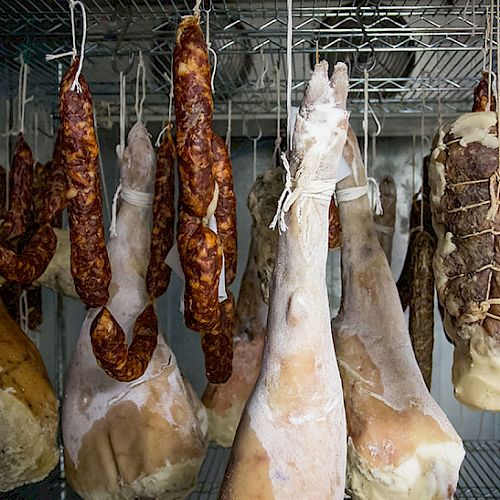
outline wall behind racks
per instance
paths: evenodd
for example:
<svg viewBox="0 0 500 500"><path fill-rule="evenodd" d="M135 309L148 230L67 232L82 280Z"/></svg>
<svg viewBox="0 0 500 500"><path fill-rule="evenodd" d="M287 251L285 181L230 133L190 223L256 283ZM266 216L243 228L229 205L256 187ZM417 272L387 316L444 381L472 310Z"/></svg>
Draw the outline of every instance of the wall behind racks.
<svg viewBox="0 0 500 500"><path fill-rule="evenodd" d="M420 184L421 151L419 137L414 150L412 137L384 137L378 139L375 160L369 167L369 173L379 180L385 175L392 175L396 181L398 201L396 231L394 236L392 269L395 279L399 276L407 248L409 215L413 184L418 188ZM56 391L62 398L65 372L70 365L71 358L85 313L83 306L75 300L61 297L49 290L43 290L44 321L40 328L30 336L38 343ZM452 347L445 338L437 310L435 316L435 338L432 394L447 414L460 435L466 439L500 439L500 418L492 413L472 411L457 402L454 397L451 382ZM206 383L204 374L203 359L198 335L185 328L179 308L182 292L182 281L173 273L168 292L157 302L161 329L177 358L181 370L190 381L198 394L202 393ZM238 225L239 251L238 276L232 288L236 296L247 259L251 221L246 205L248 193L253 183L253 144L248 139L234 138L232 144L232 153L235 187L238 203ZM28 104L26 124L26 137L33 150L36 146L39 161L47 161L51 156L54 138L47 136L54 135L48 110ZM119 142L118 126L114 125L107 129L107 123L102 123L98 130L107 195L110 201L119 178L114 146ZM340 256L338 251L330 253L327 276L329 288L332 316L337 312L340 296ZM274 138L259 140L256 167L257 174L271 167L271 160L274 146ZM0 137L0 163L7 165L8 155L6 137ZM5 101L0 100L0 130L5 131ZM39 131L36 138L33 129L35 109L38 114ZM149 126L152 137L156 138L160 124L154 123ZM105 215L105 225L109 226L109 211ZM413 166L413 155L417 159L415 170Z"/></svg>

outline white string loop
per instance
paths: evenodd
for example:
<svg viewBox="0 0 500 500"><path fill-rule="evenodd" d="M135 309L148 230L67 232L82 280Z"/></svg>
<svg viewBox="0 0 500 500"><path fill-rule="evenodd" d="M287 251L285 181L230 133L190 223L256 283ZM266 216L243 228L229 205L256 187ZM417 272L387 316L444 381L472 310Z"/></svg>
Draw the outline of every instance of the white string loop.
<svg viewBox="0 0 500 500"><path fill-rule="evenodd" d="M155 142L155 147L157 148L160 146L162 138L164 134L171 126L170 122L168 122L161 130L157 137L156 141Z"/></svg>
<svg viewBox="0 0 500 500"><path fill-rule="evenodd" d="M136 81L135 102L135 106L136 118L138 122L142 122L143 114L143 105L145 101L146 95L146 75L145 66L143 58L142 51L139 51L139 61L137 67ZM143 96L139 97L139 92L142 84L142 95ZM142 72L142 78L140 77Z"/></svg>
<svg viewBox="0 0 500 500"><path fill-rule="evenodd" d="M120 138L119 155L121 160L123 155L125 147L126 123L126 76L123 71L120 71L119 77L120 85Z"/></svg>
<svg viewBox="0 0 500 500"><path fill-rule="evenodd" d="M266 77L268 72L269 62L265 55L263 51L263 47L261 47L260 52L262 64L262 68L260 76L257 79L255 85L255 90L260 90L265 88L266 87L265 80Z"/></svg>
<svg viewBox="0 0 500 500"><path fill-rule="evenodd" d="M195 6L194 6L193 10L193 14L198 17L200 17L200 12L201 0L196 0Z"/></svg>
<svg viewBox="0 0 500 500"><path fill-rule="evenodd" d="M19 299L19 307L20 325L21 329L25 334L29 335L29 311L27 297L27 290L23 289Z"/></svg>
<svg viewBox="0 0 500 500"><path fill-rule="evenodd" d="M295 202L302 197L317 199L329 202L335 189L336 183L336 179L312 179L303 175L301 170L297 171L295 178L291 178L290 165L285 153L282 153L281 156L285 170L285 186L278 201L276 213L269 227L272 229L278 228L280 234L287 231L288 228L285 221L285 216Z"/></svg>
<svg viewBox="0 0 500 500"><path fill-rule="evenodd" d="M293 19L292 14L293 0L287 0L287 47L286 51L287 63L287 144L289 155L291 155L292 147L292 132L291 128L292 122L292 105L291 101L292 97L292 54L293 32Z"/></svg>
<svg viewBox="0 0 500 500"><path fill-rule="evenodd" d="M18 106L18 114L17 118L18 130L8 131L7 135L20 133L24 133L25 114L25 110L26 104L34 99L34 95L27 98L27 77L29 70L28 65L24 62L24 58L21 53L20 60L20 67L18 85L18 98L17 102Z"/></svg>
<svg viewBox="0 0 500 500"><path fill-rule="evenodd" d="M84 5L82 1L78 0L70 0L69 3L71 12L72 20L73 49L73 54L76 55L76 36L75 31L74 10L77 5L81 8L83 25L82 30L82 37L80 55L79 65L73 82L70 88L71 91L83 92L81 86L79 82L79 77L81 73L83 65L85 52L85 47L87 31L87 27L86 10Z"/></svg>

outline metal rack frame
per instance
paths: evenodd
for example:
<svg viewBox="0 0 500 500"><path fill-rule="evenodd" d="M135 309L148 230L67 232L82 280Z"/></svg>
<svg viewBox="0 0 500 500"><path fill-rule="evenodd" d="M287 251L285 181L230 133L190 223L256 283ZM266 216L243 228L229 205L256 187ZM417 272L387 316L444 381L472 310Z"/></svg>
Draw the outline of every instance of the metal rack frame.
<svg viewBox="0 0 500 500"><path fill-rule="evenodd" d="M406 56L414 53L415 60L411 74L400 79L391 75L369 78L368 90L375 110L388 116L394 114L417 115L424 111L429 114L456 114L469 109L471 91L483 67L483 45L488 1L482 0L459 0L451 5L445 0L387 0L362 2L302 0L294 2L293 15L294 26L293 39L294 66L293 101L299 101L310 74L312 58L317 49L321 57L358 57L362 54L372 54L376 58L388 53ZM276 66L281 68L279 83L282 100L285 95L286 1L204 0L204 11L210 10L210 38L219 60L216 78L215 106L218 117L226 115L230 98L235 116L268 116L276 113L277 97ZM86 0L88 28L85 72L90 82L99 114L109 114L113 120L118 118L118 75L108 71L110 58L119 57L122 64L129 54L142 50L148 61L148 95L145 112L149 119L163 119L166 113L171 53L178 19L191 12L193 1L131 0ZM44 54L70 50L71 32L69 9L63 0L2 0L0 4L0 67L6 76L1 84L6 95L15 96L19 54L22 50L31 67L30 85L54 110L57 99L57 63L45 63ZM354 115L362 111L361 90L365 79L355 77L351 82L351 105ZM269 67L267 77L261 78L265 64Z"/></svg>

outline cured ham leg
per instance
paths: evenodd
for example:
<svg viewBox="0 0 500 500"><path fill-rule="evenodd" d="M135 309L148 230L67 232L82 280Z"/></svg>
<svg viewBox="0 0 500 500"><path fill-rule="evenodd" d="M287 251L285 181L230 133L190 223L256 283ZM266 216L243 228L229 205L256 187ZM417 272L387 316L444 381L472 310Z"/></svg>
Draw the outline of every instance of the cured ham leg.
<svg viewBox="0 0 500 500"><path fill-rule="evenodd" d="M89 331L92 322L101 309L90 309L81 330L67 381L62 423L67 478L72 486L84 499L183 498L195 484L197 472L205 455L206 416L204 410L193 398L190 388L185 385L173 354L160 335L152 358L144 374L133 382L123 383L110 378L96 363L92 350ZM131 130L128 137L128 145L121 162L121 174L123 189L129 191L127 196L123 195L122 203L117 219L117 237L111 240L108 247L113 276L110 286L110 300L106 306L125 332L130 343L135 320L149 302L145 279L149 258L151 227L151 206L137 201L146 197L153 189L155 156L146 128L139 122ZM137 193L131 200L130 191Z"/></svg>
<svg viewBox="0 0 500 500"><path fill-rule="evenodd" d="M297 118L292 159L295 191L287 201L291 204L280 225L287 224L288 230L279 237L275 268L272 280L267 338L260 377L242 416L220 495L220 499L341 499L344 495L346 437L341 385L330 334L328 301L325 276L328 247L328 212L331 192L345 139L348 117L345 107L348 82L346 65L337 63L331 82L328 78L328 65L324 60L316 66ZM325 188L320 199L308 196L308 192Z"/></svg>
<svg viewBox="0 0 500 500"><path fill-rule="evenodd" d="M359 198L340 203L343 244L342 249L342 302L339 314L333 323L334 341L342 377L348 430L348 487L354 499L378 500L415 499L452 499L464 453L461 441L446 417L428 392L413 353L408 331L387 260L378 241L366 193ZM339 183L336 199L341 200L342 190L352 187L364 185L366 180L356 137L350 130L344 156L355 173Z"/></svg>
<svg viewBox="0 0 500 500"><path fill-rule="evenodd" d="M252 243L245 272L243 276L236 311L236 324L233 351L233 368L231 376L225 384L208 384L202 399L209 412L209 439L222 446L231 447L245 405L254 387L260 372L266 327L268 307L263 301L260 290L260 285L255 258L254 243Z"/></svg>
<svg viewBox="0 0 500 500"><path fill-rule="evenodd" d="M8 314L2 302L0 301L0 466L0 491L8 491L24 484L39 481L45 478L57 463L59 456L57 441L58 413L58 403L48 378L46 370L40 355L35 346Z"/></svg>

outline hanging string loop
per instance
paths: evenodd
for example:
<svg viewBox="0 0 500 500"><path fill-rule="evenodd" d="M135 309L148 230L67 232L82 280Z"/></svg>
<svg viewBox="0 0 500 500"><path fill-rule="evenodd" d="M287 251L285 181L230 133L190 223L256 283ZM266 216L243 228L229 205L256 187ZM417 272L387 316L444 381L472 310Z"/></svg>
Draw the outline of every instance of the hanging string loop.
<svg viewBox="0 0 500 500"><path fill-rule="evenodd" d="M139 59L137 67L136 81L135 98L135 106L136 118L138 122L142 122L143 118L143 107L146 97L146 73L144 61L142 51L139 51ZM142 94L140 97L140 91L142 87Z"/></svg>

